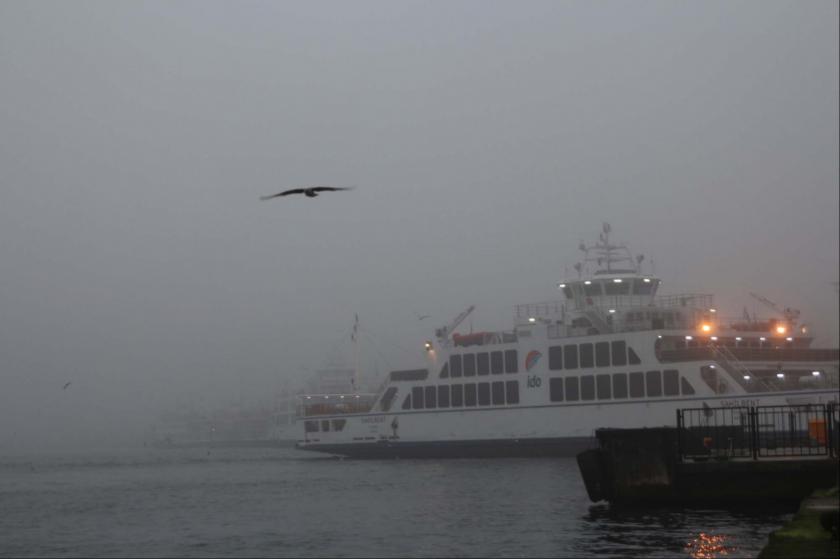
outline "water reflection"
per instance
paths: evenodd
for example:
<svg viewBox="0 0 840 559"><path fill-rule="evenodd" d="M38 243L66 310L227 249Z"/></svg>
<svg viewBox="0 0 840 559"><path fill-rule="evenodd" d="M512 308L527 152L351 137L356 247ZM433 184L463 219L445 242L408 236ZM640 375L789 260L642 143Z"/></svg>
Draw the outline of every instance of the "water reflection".
<svg viewBox="0 0 840 559"><path fill-rule="evenodd" d="M588 513L581 517L579 549L581 555L593 555L609 557L666 557L685 556L694 558L747 557L755 556L755 551L765 545L770 531L767 524L781 526L790 514L790 510L746 509L737 510L681 508L677 507L632 507L601 504L588 507Z"/></svg>
<svg viewBox="0 0 840 559"><path fill-rule="evenodd" d="M701 532L698 536L686 544L685 548L691 557L698 559L712 559L728 555L729 551L734 551L735 547L730 547L726 545L727 536L723 535L714 535Z"/></svg>

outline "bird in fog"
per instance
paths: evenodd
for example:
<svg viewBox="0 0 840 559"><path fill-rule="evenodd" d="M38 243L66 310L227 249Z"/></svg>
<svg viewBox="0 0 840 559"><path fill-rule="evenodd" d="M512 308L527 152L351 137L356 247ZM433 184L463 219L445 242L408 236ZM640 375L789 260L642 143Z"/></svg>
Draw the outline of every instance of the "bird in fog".
<svg viewBox="0 0 840 559"><path fill-rule="evenodd" d="M66 390L71 384L71 382L67 382L63 387L63 390Z"/></svg>
<svg viewBox="0 0 840 559"><path fill-rule="evenodd" d="M303 194L307 197L317 197L320 192L330 192L347 190L351 190L352 187L315 186L311 187L297 188L284 191L273 195L261 196L259 200L267 200L294 194Z"/></svg>
<svg viewBox="0 0 840 559"><path fill-rule="evenodd" d="M422 320L429 317L431 315L420 315L419 313L415 312L415 316L416 315L418 320Z"/></svg>

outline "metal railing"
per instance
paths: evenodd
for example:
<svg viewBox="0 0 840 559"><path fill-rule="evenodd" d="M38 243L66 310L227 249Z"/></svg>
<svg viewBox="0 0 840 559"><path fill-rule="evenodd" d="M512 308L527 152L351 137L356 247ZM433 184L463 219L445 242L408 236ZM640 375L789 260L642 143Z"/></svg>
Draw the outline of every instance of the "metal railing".
<svg viewBox="0 0 840 559"><path fill-rule="evenodd" d="M772 457L838 457L838 409L835 403L812 405L791 405L713 408L709 407L677 410L678 450L680 460L691 460L728 459L737 458L756 459Z"/></svg>

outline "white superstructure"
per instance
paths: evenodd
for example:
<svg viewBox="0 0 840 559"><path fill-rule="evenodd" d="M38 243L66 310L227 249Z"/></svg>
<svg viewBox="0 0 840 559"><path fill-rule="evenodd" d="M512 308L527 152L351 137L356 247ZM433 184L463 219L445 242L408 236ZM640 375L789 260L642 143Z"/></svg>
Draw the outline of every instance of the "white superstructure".
<svg viewBox="0 0 840 559"><path fill-rule="evenodd" d="M838 400L838 349L812 349L813 334L797 322L799 313L786 308L778 317L762 321L748 315L736 322L720 317L710 294L657 295L661 280L642 271L642 257L633 257L625 246L610 243L610 226L605 223L598 242L590 246L581 244L584 260L575 267L577 277L558 283L563 300L516 306L514 329L504 332L454 333L458 325L474 309L470 306L450 324L437 330L437 340L426 342L427 368L392 372L376 394L310 394L299 397L297 417L298 448L352 456L465 456L569 454L594 443L594 430L604 427L647 427L674 425L677 408L821 403Z"/></svg>

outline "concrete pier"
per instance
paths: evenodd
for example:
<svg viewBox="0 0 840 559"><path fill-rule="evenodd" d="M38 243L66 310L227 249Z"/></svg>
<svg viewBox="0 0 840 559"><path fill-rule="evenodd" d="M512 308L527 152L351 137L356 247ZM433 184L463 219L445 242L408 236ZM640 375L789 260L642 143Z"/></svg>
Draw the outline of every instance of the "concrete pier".
<svg viewBox="0 0 840 559"><path fill-rule="evenodd" d="M711 455L696 459L687 459L680 452L680 435L677 428L665 427L645 429L601 429L596 432L600 447L578 454L578 463L591 501L692 504L697 503L716 503L744 505L765 501L798 503L819 488L830 488L837 483L838 459L832 454L813 456L787 456L758 459L724 455Z"/></svg>

